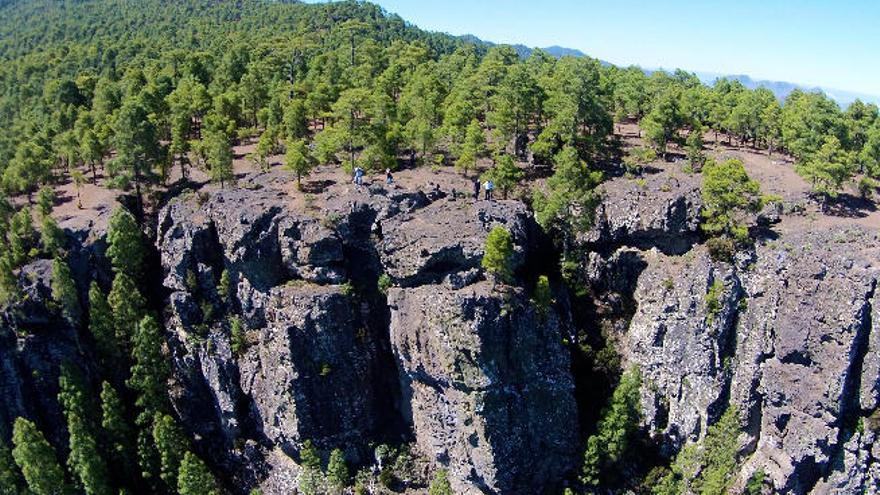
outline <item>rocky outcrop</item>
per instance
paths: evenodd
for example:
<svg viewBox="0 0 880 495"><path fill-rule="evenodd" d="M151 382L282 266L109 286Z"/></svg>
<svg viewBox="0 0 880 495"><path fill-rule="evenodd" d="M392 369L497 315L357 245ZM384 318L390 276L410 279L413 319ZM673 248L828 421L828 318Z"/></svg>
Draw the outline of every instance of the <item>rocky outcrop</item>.
<svg viewBox="0 0 880 495"><path fill-rule="evenodd" d="M436 203L415 216L400 218L384 241L382 255L391 273L403 280L402 287L390 290L388 300L391 311L391 338L409 400L408 414L419 450L447 468L458 493L531 493L562 475L577 461L577 414L568 355L561 343L562 323L551 309L542 315L521 289L504 289L470 275L479 265L488 231L497 224L512 232L517 254L514 264L519 267L531 240L531 220L521 205L513 202L467 204Z"/></svg>
<svg viewBox="0 0 880 495"><path fill-rule="evenodd" d="M687 251L696 239L701 219L702 205L699 176L664 171L645 175L638 179L621 178L605 182L599 189L602 200L596 211L592 228L579 238L579 242L595 250L607 252L610 248L624 245L646 249L656 247L666 253L681 254Z"/></svg>
<svg viewBox="0 0 880 495"><path fill-rule="evenodd" d="M876 471L869 418L877 409L878 365L868 349L876 345L876 311L874 304L878 270L873 264L879 245L875 234L858 229L841 229L824 233L794 234L757 246L751 258L743 257L733 266L711 262L700 248L678 258L646 252L647 267L640 275L634 297L639 305L625 338L624 353L626 361L638 365L644 375L643 404L646 425L672 453L685 441L699 439L728 405L738 408L747 440L742 445L745 462L742 480L758 469L764 472L776 493L848 493L877 488ZM720 291L710 289L717 280Z"/></svg>
<svg viewBox="0 0 880 495"><path fill-rule="evenodd" d="M638 366L643 378L644 421L652 433L660 438L667 453L676 452L685 441L698 439L725 409L728 377L742 289L731 265L713 262L703 248L697 248L684 257L667 256L655 251L645 253L644 258L647 266L641 274L633 297L638 306L622 344L626 364Z"/></svg>
<svg viewBox="0 0 880 495"><path fill-rule="evenodd" d="M498 224L512 231L515 247L514 266L523 265L536 239L536 226L524 206L517 202L465 202L437 194L407 193L395 188L374 188L325 198L321 212L291 208L283 195L269 189L241 188L173 200L160 214L157 241L169 303L167 319L175 368L174 405L186 427L199 436L202 449L213 461L236 470L253 461L248 445L258 445L263 461L235 476L267 480L263 488L270 494L280 478L268 472L289 473L289 461L279 462L279 451L294 459L302 442L308 438L324 449L343 447L351 460L368 461L368 447L393 431L409 432L418 454L449 470L451 480L461 492L524 493L558 480L577 462L577 417L567 354L561 344L562 321L553 310L538 311L520 286L502 290L486 279L480 267L486 235ZM391 283L386 300L377 287L383 273ZM221 279L230 281L228 294L222 289ZM232 336L234 325L244 336Z"/></svg>

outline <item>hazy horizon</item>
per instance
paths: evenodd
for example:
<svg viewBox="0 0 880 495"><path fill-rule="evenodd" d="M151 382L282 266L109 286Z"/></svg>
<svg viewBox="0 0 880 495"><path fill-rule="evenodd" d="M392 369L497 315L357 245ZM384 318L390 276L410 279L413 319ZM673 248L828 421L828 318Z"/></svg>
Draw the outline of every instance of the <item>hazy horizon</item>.
<svg viewBox="0 0 880 495"><path fill-rule="evenodd" d="M383 8L424 29L458 35L472 35L493 43L521 44L531 47L559 46L578 50L616 65L636 65L646 68L684 69L693 72L748 76L754 80L777 81L880 97L880 55L873 47L880 46L880 37L872 25L880 18L880 4L853 0L833 3L811 2L795 5L778 0L744 0L735 4L712 1L678 0L661 5L638 0L624 4L567 0L539 3L522 0L482 2L451 0L441 3L400 0L374 0Z"/></svg>

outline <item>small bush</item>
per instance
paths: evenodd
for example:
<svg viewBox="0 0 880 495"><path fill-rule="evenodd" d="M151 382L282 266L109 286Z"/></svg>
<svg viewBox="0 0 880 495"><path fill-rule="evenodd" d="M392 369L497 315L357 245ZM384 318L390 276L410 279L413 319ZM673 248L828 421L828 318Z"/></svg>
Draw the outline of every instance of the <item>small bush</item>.
<svg viewBox="0 0 880 495"><path fill-rule="evenodd" d="M448 472L442 469L437 471L430 485L428 493L430 495L451 495L454 493L448 478Z"/></svg>
<svg viewBox="0 0 880 495"><path fill-rule="evenodd" d="M546 318L552 302L552 293L548 277L545 275L541 275L538 279L535 288L533 298L533 302L541 318Z"/></svg>
<svg viewBox="0 0 880 495"><path fill-rule="evenodd" d="M710 256L714 261L731 262L735 256L736 250L736 245L734 241L727 237L714 237L705 242Z"/></svg>
<svg viewBox="0 0 880 495"><path fill-rule="evenodd" d="M233 316L229 318L230 334L230 346L231 350L236 357L241 356L247 350L248 344L242 321L238 316Z"/></svg>
<svg viewBox="0 0 880 495"><path fill-rule="evenodd" d="M377 284L377 288L380 293L384 295L387 295L388 290L393 284L391 277L384 273L378 278Z"/></svg>
<svg viewBox="0 0 880 495"><path fill-rule="evenodd" d="M721 311L722 307L721 296L722 298L725 288L723 282L717 278L709 288L705 297L706 310L709 321L710 321Z"/></svg>

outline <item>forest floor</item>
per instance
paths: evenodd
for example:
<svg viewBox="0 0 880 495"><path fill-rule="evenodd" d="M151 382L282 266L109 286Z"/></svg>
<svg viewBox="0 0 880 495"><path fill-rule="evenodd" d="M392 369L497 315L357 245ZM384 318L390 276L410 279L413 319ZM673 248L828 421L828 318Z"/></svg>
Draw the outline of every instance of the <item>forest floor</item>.
<svg viewBox="0 0 880 495"><path fill-rule="evenodd" d="M707 133L704 140L706 153L716 159L738 158L742 161L749 175L760 183L762 192L781 196L788 208L797 212L783 215L782 222L773 228L778 233L823 229L844 225L857 225L880 230L880 211L873 201L861 199L852 183L834 202L824 206L810 197L808 184L795 173L793 160L787 156L728 142L723 135L716 144L713 133ZM83 229L103 220L116 204L120 193L104 186L104 179L99 170L97 185L91 183L91 174L83 168L88 181L80 187L81 208L78 203L76 186L69 181L56 186L56 205L52 214L63 228ZM303 180L303 191L297 190L294 176L283 169L283 154L269 158L271 175L277 180L270 181L271 186L288 194L294 206L321 206L314 203L322 197L343 195L355 187L349 174L337 165L321 165ZM473 178L492 165L490 160L484 159L478 163L477 171L465 176L451 166L429 166L405 167L393 173L395 186L407 190L426 190L437 188L448 194L453 191L470 196L473 192ZM246 142L234 148L233 170L237 180L260 172L259 167L248 156L255 149L254 142ZM647 173L685 173L686 158L682 149L674 144L670 149L670 161L659 159L649 165ZM644 144L634 123L614 126L625 151ZM207 173L190 166L190 188L210 192L222 186L210 183ZM365 176L364 184L385 183L384 172ZM524 163L520 163L533 179L541 180L539 170L532 170ZM169 178L169 184L175 184L180 178L180 169L176 166ZM632 177L623 176L609 179L613 181L638 180ZM157 188L155 197L167 191L163 188ZM25 197L14 199L18 203L27 202Z"/></svg>

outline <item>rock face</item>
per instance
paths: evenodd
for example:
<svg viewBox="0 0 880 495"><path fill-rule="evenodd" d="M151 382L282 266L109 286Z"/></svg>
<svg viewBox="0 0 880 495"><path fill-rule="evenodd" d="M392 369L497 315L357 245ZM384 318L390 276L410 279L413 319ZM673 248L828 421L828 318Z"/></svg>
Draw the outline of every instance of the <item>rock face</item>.
<svg viewBox="0 0 880 495"><path fill-rule="evenodd" d="M284 196L267 190L237 189L172 201L160 214L157 240L170 307L166 325L170 331L175 370L174 404L184 424L202 439L202 449L213 461L236 470L251 459L242 444L257 442L268 471L289 472L278 451L295 458L303 441L310 439L323 449L343 447L351 460L366 460L368 445L398 431L411 436L419 454L448 469L456 490L471 493L528 493L560 479L577 461L577 418L568 358L561 344L561 329L566 323L551 309L538 313L520 286L501 290L485 278L480 267L486 235L495 224L511 230L515 243L514 266L522 266L536 241L537 228L524 206L516 202L467 202L448 199L439 194L408 194L380 188L326 200L327 209L320 212L297 211L285 204ZM265 478L268 473L252 468L238 475L245 481ZM385 297L377 287L382 273L392 284ZM282 484L270 476L263 488L269 493ZM227 294L221 280L230 281Z"/></svg>
<svg viewBox="0 0 880 495"><path fill-rule="evenodd" d="M530 242L530 219L520 204L502 202L480 204L470 212L471 206L436 204L426 208L427 214L395 221L382 247L389 271L405 282L389 292L391 339L409 399L409 415L419 449L448 468L457 492L528 493L539 489L548 480L559 479L577 457L577 414L568 356L561 344L561 323L552 310L541 316L522 290L499 291L490 281L468 282L482 257L486 234L495 225L502 225L513 234L519 267ZM438 267L450 276L438 277Z"/></svg>
<svg viewBox="0 0 880 495"><path fill-rule="evenodd" d="M699 176L664 172L646 175L639 180L616 180L607 182L599 188L604 199L597 209L593 228L580 238L580 242L594 249L602 249L608 246L626 245L643 249L657 247L665 252L679 254L687 251L698 233L703 203L701 197Z"/></svg>
<svg viewBox="0 0 880 495"><path fill-rule="evenodd" d="M747 438L742 447L746 461L742 478L762 469L778 493L851 493L876 490L880 482L874 462L870 416L877 410L878 358L868 351L876 344L875 289L879 272L873 264L878 246L876 235L857 229L787 236L784 241L759 244L752 259L739 259L735 265L712 262L700 248L679 258L646 252L647 267L640 275L635 293L638 308L625 337L624 354L627 362L638 365L648 385L642 392L646 425L672 453L685 441L699 439L730 403L738 409ZM714 281L720 281L721 292L711 290Z"/></svg>

